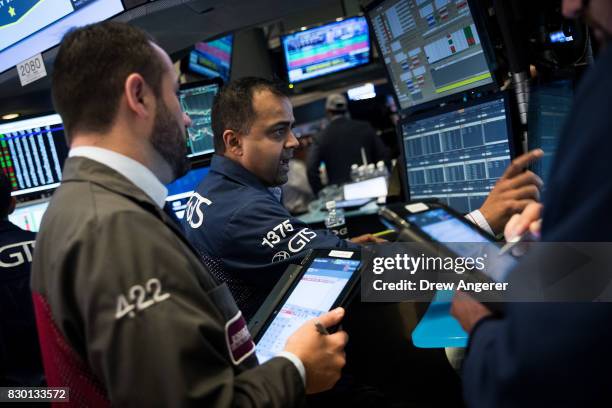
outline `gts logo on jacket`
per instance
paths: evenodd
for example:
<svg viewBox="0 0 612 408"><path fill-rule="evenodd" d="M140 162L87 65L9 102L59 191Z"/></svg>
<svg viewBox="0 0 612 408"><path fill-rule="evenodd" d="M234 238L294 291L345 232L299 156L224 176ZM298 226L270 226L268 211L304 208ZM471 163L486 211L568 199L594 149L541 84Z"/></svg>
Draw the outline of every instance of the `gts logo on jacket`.
<svg viewBox="0 0 612 408"><path fill-rule="evenodd" d="M202 226L204 219L204 215L202 209L202 204L209 206L213 203L210 200L202 196L196 192L194 192L187 204L186 213L186 219L189 224L192 228L196 229Z"/></svg>
<svg viewBox="0 0 612 408"><path fill-rule="evenodd" d="M12 268L24 264L25 262L32 263L32 251L35 245L35 241L33 239L32 241L28 241L7 245L0 248L0 268Z"/></svg>

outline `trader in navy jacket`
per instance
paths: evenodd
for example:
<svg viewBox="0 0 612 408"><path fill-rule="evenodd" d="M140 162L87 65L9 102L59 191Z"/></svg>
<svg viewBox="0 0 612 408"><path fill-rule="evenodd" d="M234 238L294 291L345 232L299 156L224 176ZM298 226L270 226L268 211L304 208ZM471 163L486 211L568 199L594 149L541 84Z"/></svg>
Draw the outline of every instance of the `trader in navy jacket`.
<svg viewBox="0 0 612 408"><path fill-rule="evenodd" d="M315 230L291 215L281 204L281 185L287 182L290 159L299 142L291 130L294 120L293 110L290 100L277 84L258 78L243 78L228 85L217 95L212 110L212 124L216 154L212 160L210 171L189 201L183 224L187 237L198 250L209 268L220 280L226 282L243 313L250 318L264 300L289 264L299 262L307 249L328 247L355 248L355 244L380 241L370 235L359 236L350 242L340 239L326 230ZM538 152L532 152L515 160L485 202L481 210L470 213L470 219L486 229L495 231L512 214L538 198L541 180L531 172L522 173L518 170L538 158Z"/></svg>
<svg viewBox="0 0 612 408"><path fill-rule="evenodd" d="M508 303L503 319L492 319L483 305L460 293L453 302L453 313L471 336L468 355L463 368L464 394L468 407L587 407L612 406L609 371L612 366L612 303ZM612 242L612 163L612 106L610 99L612 91L612 4L609 0L563 0L563 12L568 17L585 16L597 38L603 42L604 48L596 63L582 80L575 98L575 104L563 133L544 200L541 239L546 242ZM531 206L506 230L514 236L528 229L538 231L539 206ZM512 274L531 273L520 266Z"/></svg>
<svg viewBox="0 0 612 408"><path fill-rule="evenodd" d="M213 132L223 136L215 139L215 150L224 153L213 157L209 173L189 201L183 226L188 238L204 256L203 260L220 280L227 282L240 308L247 317L252 317L290 262L298 262L307 249L320 247L357 248L356 243L340 239L327 230L314 230L288 212L281 204L281 185L287 181L288 166L293 150L300 144L291 130L294 120L291 102L276 84L263 79L247 78L231 83L224 91L224 98L217 98L212 113ZM358 242L377 241L371 236L363 236L353 240ZM243 102L252 100L252 104Z"/></svg>

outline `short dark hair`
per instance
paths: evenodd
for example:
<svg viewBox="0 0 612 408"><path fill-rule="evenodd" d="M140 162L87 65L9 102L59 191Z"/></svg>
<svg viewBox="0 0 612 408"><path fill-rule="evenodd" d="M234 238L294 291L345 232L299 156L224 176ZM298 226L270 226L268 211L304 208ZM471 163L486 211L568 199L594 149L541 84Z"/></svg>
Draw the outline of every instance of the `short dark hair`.
<svg viewBox="0 0 612 408"><path fill-rule="evenodd" d="M242 133L248 133L256 117L255 111L253 105L253 94L258 91L262 91L266 90L277 96L288 97L284 84L279 81L271 81L263 78L251 77L246 77L231 82L216 95L212 109L211 117L214 145L216 153L225 153L225 148L223 137L224 131L230 129Z"/></svg>
<svg viewBox="0 0 612 408"><path fill-rule="evenodd" d="M9 214L9 210L11 206L11 193L13 189L12 184L9 178L6 174L4 170L0 170L0 219L5 219Z"/></svg>
<svg viewBox="0 0 612 408"><path fill-rule="evenodd" d="M132 73L140 73L158 97L161 93L161 81L165 68L161 59L152 46L153 39L142 30L124 23L112 22L102 22L75 29L67 33L64 37L54 64L52 83L52 91L54 107L62 118L69 143L73 131L105 132L111 127L116 116L121 96L123 92L125 79Z"/></svg>

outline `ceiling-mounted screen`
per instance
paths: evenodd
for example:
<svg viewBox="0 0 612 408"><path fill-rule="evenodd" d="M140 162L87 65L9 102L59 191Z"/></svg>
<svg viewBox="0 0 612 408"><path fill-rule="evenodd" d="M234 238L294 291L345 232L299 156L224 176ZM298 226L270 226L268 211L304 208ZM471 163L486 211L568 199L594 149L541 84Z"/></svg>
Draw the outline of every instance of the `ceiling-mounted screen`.
<svg viewBox="0 0 612 408"><path fill-rule="evenodd" d="M105 20L118 14L124 10L121 0L0 0L0 73L33 56L49 49L60 43L63 36L69 29Z"/></svg>
<svg viewBox="0 0 612 408"><path fill-rule="evenodd" d="M467 0L385 0L367 11L384 61L387 68L402 109L408 108L474 88L493 83L492 75L485 52L488 47L483 47L483 34L477 30L471 10Z"/></svg>
<svg viewBox="0 0 612 408"><path fill-rule="evenodd" d="M213 78L220 77L225 83L229 82L230 76L232 52L233 40L233 35L229 35L215 40L195 44L194 50L189 54L189 70L209 78Z"/></svg>
<svg viewBox="0 0 612 408"><path fill-rule="evenodd" d="M295 83L366 64L370 62L370 43L368 26L364 17L353 17L283 36L281 40L288 73L289 82Z"/></svg>

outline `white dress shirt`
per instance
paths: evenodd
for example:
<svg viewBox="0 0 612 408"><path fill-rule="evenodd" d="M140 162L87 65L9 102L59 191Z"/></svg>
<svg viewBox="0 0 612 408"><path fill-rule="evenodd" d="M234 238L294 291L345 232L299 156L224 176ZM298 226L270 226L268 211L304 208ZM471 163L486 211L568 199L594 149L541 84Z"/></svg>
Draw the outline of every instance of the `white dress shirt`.
<svg viewBox="0 0 612 408"><path fill-rule="evenodd" d="M131 158L121 154L104 148L89 146L71 148L68 157L84 157L106 165L126 178L148 195L160 208L164 207L166 197L168 193L167 189L155 175L152 171L142 164Z"/></svg>
<svg viewBox="0 0 612 408"><path fill-rule="evenodd" d="M465 216L469 221L475 224L493 236L495 236L495 235L491 228L486 219L479 210L474 210Z"/></svg>

